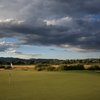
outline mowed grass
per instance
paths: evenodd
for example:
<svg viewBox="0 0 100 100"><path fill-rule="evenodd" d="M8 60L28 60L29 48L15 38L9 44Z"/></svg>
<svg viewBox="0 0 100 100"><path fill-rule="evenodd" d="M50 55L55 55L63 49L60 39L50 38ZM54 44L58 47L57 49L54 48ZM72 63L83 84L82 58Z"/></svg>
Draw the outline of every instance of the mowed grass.
<svg viewBox="0 0 100 100"><path fill-rule="evenodd" d="M100 74L89 72L83 72L81 71L77 72L73 71L61 72L44 72L26 71L16 71L12 70L14 71L0 71L0 100L100 100Z"/></svg>

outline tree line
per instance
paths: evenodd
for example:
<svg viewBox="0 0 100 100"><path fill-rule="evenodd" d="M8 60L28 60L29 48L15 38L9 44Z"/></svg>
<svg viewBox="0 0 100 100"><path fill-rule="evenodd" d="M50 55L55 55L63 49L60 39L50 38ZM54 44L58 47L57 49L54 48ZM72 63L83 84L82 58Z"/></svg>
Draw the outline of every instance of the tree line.
<svg viewBox="0 0 100 100"><path fill-rule="evenodd" d="M100 63L100 59L68 59L64 60L56 59L26 59L12 58L5 58L1 57L0 60L0 65L10 65L8 64L12 63L16 65L26 65L39 64L52 64L56 65L63 64L96 64L94 63L98 64L97 63L99 64Z"/></svg>
<svg viewBox="0 0 100 100"><path fill-rule="evenodd" d="M0 58L0 68L8 69L12 69L11 64L12 62L14 66L15 65L33 65L34 63L35 67L34 69L38 71L45 71L43 70L52 71L60 71L75 70L100 70L100 59L78 59L68 60L70 59L66 60L52 59L27 59L11 58ZM88 64L92 65L86 68L85 69L85 65L89 65ZM57 65L57 67L56 67L52 65Z"/></svg>

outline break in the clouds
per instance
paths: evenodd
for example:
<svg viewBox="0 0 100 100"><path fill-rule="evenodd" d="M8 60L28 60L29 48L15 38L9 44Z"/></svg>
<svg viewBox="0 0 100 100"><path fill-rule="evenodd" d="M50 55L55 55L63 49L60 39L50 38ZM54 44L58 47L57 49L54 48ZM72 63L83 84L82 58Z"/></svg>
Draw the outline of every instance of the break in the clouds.
<svg viewBox="0 0 100 100"><path fill-rule="evenodd" d="M7 52L7 53L13 56L10 57L24 58L25 59L33 58L36 57L34 58L40 57L43 55L41 54L34 54L30 53L32 54L28 53L18 52L16 50L12 49Z"/></svg>
<svg viewBox="0 0 100 100"><path fill-rule="evenodd" d="M10 1L4 0L0 0L0 38L16 38L19 40L20 46L22 45L26 45L49 46L53 46L63 48L72 48L73 50L80 51L86 51L93 52L100 51L100 45L99 47L100 41L100 5L100 0L8 0ZM0 46L0 51L1 51L5 50L5 46ZM11 46L12 45L8 46L11 47Z"/></svg>
<svg viewBox="0 0 100 100"><path fill-rule="evenodd" d="M11 51L19 47L19 46L13 43L11 43L3 41L4 42L0 42L0 52L4 52L5 51L6 52Z"/></svg>

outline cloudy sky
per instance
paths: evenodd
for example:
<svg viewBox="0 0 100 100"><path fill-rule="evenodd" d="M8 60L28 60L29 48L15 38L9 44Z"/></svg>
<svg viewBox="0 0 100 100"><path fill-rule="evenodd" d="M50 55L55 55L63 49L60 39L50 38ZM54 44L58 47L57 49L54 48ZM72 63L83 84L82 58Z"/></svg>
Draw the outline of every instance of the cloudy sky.
<svg viewBox="0 0 100 100"><path fill-rule="evenodd" d="M99 58L100 56L100 0L0 0L0 57L9 57L30 58L50 58L67 59L88 58Z"/></svg>

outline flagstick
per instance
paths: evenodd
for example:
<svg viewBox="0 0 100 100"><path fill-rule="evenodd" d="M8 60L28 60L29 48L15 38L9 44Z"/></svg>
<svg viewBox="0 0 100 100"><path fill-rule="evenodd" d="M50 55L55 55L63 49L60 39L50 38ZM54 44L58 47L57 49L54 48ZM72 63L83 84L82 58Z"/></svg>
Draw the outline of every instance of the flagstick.
<svg viewBox="0 0 100 100"><path fill-rule="evenodd" d="M11 73L9 71L9 87L11 87Z"/></svg>
<svg viewBox="0 0 100 100"><path fill-rule="evenodd" d="M12 74L10 70L9 75L9 87L11 87L12 83L11 85ZM12 64L13 63L10 64L12 70L14 68Z"/></svg>

